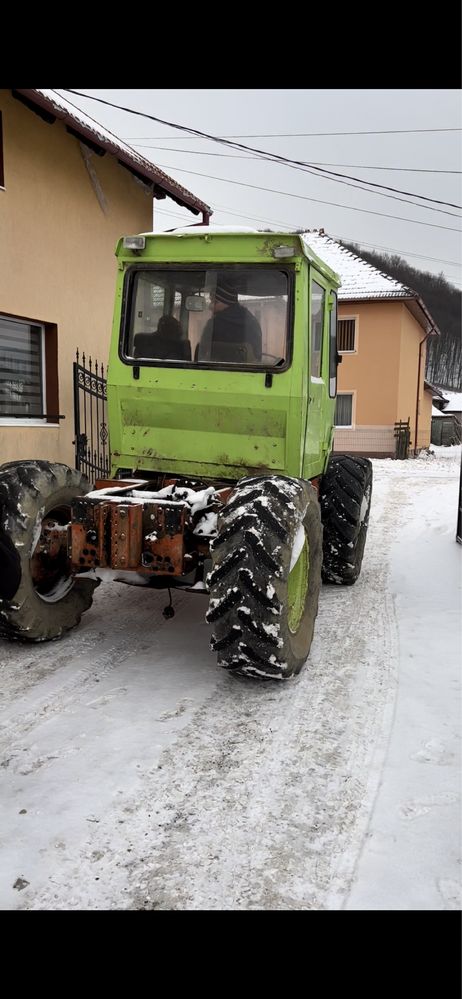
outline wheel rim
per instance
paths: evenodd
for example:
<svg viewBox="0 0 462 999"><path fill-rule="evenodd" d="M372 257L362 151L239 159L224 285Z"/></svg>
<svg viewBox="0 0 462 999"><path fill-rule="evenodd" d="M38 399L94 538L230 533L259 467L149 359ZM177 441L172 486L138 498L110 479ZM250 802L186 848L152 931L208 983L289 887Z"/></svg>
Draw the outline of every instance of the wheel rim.
<svg viewBox="0 0 462 999"><path fill-rule="evenodd" d="M70 518L70 507L60 506L49 511L43 516L40 526L40 534L37 539L30 561L32 582L37 596L46 603L55 603L62 599L72 587L74 583L74 579L71 573L65 549L61 549L55 557L45 557L40 554L40 546L42 539L42 530L45 525L62 525L68 522Z"/></svg>
<svg viewBox="0 0 462 999"><path fill-rule="evenodd" d="M309 553L307 540L305 535L305 539L301 550L296 562L289 574L288 581L288 626L291 633L294 634L298 631L302 618L305 607L309 581Z"/></svg>

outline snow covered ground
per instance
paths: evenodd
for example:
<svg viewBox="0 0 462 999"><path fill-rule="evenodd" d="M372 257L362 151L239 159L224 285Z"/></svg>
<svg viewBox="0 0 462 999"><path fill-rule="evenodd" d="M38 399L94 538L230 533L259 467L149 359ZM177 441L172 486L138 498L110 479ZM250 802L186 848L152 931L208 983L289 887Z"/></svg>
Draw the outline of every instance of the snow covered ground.
<svg viewBox="0 0 462 999"><path fill-rule="evenodd" d="M103 582L80 626L58 642L33 647L0 642L0 908L9 909L460 909L460 668L461 658L460 593L462 547L455 542L460 446L407 462L375 460L372 515L362 575L354 587L324 587L309 663L300 676L284 685L233 679L216 668L204 616L208 600L202 595L174 594L175 619L164 620L165 594Z"/></svg>

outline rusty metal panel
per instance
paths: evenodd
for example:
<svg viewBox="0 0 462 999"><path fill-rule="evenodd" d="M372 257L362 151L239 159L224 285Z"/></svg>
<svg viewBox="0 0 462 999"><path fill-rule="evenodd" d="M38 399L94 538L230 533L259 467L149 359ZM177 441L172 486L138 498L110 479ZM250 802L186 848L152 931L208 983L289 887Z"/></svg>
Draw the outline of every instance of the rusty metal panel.
<svg viewBox="0 0 462 999"><path fill-rule="evenodd" d="M184 533L187 508L184 504L176 503L152 503L148 507L150 530L146 533L142 562L155 574L181 575L184 571Z"/></svg>
<svg viewBox="0 0 462 999"><path fill-rule="evenodd" d="M184 551L184 534L178 534L171 537L166 536L154 543L146 542L144 557L144 563L153 573L160 574L180 575L183 573ZM147 556L148 552L153 557L153 561L147 564Z"/></svg>
<svg viewBox="0 0 462 999"><path fill-rule="evenodd" d="M73 568L78 570L108 566L116 570L134 571L148 575L180 576L191 568L190 564L197 556L185 552L185 528L190 519L190 511L186 503L165 500L141 502L134 502L119 495L111 494L98 498L80 499L75 503L69 538ZM198 547L202 551L203 545L198 541Z"/></svg>
<svg viewBox="0 0 462 999"><path fill-rule="evenodd" d="M70 527L70 537L71 559L74 568L93 568L99 566L103 567L107 566L105 537L105 525L109 510L109 504L87 502L83 499L78 501L73 508L72 519Z"/></svg>
<svg viewBox="0 0 462 999"><path fill-rule="evenodd" d="M109 503L102 503L93 505L94 528L96 533L95 544L97 555L97 565L104 567L108 567L108 556L106 540L107 535L106 528L107 521L110 514L110 507Z"/></svg>
<svg viewBox="0 0 462 999"><path fill-rule="evenodd" d="M85 558L83 554L83 551L86 546L86 528L84 524L75 522L71 524L71 560L74 567L82 568L85 564Z"/></svg>
<svg viewBox="0 0 462 999"><path fill-rule="evenodd" d="M111 508L111 563L113 568L128 569L137 569L140 564L141 558L142 537L143 531L142 526L143 504L132 504L112 503Z"/></svg>

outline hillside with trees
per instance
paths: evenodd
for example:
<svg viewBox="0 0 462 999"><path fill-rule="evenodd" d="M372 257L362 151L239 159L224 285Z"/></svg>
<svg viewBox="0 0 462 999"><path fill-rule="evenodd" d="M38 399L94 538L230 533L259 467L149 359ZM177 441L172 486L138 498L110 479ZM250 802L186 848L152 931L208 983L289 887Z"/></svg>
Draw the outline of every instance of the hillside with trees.
<svg viewBox="0 0 462 999"><path fill-rule="evenodd" d="M343 242L343 245L385 273L399 281L419 294L441 331L441 337L430 337L428 342L426 376L427 380L433 384L456 391L462 391L461 292L447 281L442 274L436 275L413 268L400 256L362 250L356 244Z"/></svg>

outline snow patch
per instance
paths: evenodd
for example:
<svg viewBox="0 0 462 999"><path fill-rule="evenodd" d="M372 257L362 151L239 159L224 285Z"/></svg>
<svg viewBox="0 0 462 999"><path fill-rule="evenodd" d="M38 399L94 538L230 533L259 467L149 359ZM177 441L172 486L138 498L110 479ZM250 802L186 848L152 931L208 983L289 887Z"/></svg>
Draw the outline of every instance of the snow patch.
<svg viewBox="0 0 462 999"><path fill-rule="evenodd" d="M360 515L359 519L361 524L363 524L367 514L369 506L370 498L370 489L366 491L366 492L362 500L360 510Z"/></svg>
<svg viewBox="0 0 462 999"><path fill-rule="evenodd" d="M29 556L31 557L37 545L41 534L43 516L44 514L45 508L43 505L37 513L34 525L31 546Z"/></svg>
<svg viewBox="0 0 462 999"><path fill-rule="evenodd" d="M301 523L296 534L292 551L289 569L289 573L293 569L297 562L300 556L304 546L306 537L304 527Z"/></svg>
<svg viewBox="0 0 462 999"><path fill-rule="evenodd" d="M209 537L216 536L217 532L217 527L218 513L210 511L203 516L201 518L196 525L193 532L196 535L201 535Z"/></svg>
<svg viewBox="0 0 462 999"><path fill-rule="evenodd" d="M277 638L279 634L280 630L279 624L268 624L262 623L262 627L266 634L275 638ZM282 640L281 643L282 646Z"/></svg>

